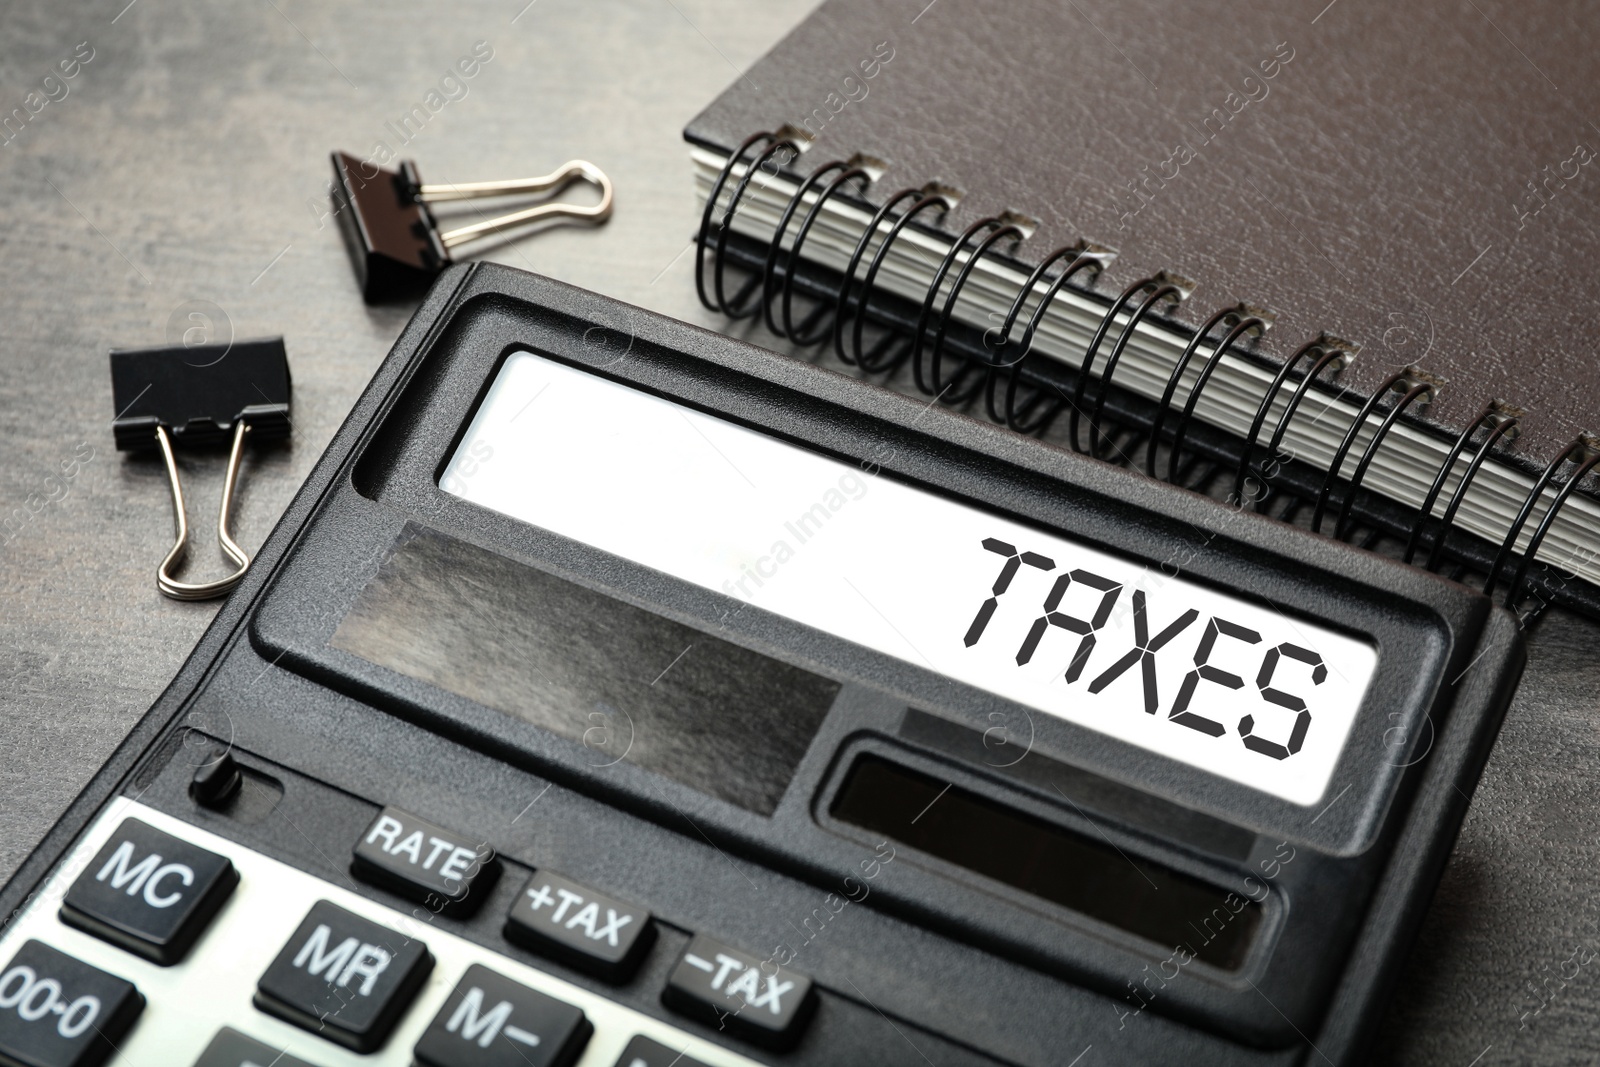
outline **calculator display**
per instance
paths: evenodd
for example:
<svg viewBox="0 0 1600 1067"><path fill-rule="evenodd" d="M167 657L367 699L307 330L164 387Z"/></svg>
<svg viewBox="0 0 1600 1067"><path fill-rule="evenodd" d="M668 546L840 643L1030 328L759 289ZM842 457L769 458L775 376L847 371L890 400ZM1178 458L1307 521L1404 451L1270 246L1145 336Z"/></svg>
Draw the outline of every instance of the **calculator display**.
<svg viewBox="0 0 1600 1067"><path fill-rule="evenodd" d="M1301 805L1322 798L1376 666L1372 644L1287 615L1246 588L1224 592L1185 577L1186 558L1146 562L1116 556L905 483L879 471L894 462L892 453L844 462L525 351L508 356L439 480L442 491L911 664Z"/></svg>

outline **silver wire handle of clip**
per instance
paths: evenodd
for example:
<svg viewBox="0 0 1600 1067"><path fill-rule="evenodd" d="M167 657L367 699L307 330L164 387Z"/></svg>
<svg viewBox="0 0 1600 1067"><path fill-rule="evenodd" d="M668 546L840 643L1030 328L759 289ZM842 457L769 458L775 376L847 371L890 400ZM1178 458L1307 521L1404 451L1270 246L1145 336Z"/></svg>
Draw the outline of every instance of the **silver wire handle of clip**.
<svg viewBox="0 0 1600 1067"><path fill-rule="evenodd" d="M560 202L543 203L509 214L441 233L439 240L448 249L510 229L545 219L566 218L598 224L610 217L614 200L612 183L605 173L588 161L572 160L548 175L534 178L470 183L422 184L417 190L417 198L424 203L441 203L481 198L558 192L575 182L586 181L599 189L602 198L598 204L589 206Z"/></svg>
<svg viewBox="0 0 1600 1067"><path fill-rule="evenodd" d="M172 577L169 570L186 557L188 544L188 530L184 498L169 434L164 426L157 426L156 433L168 473L175 515L175 543L158 568L157 583L160 592L171 598L186 601L199 601L223 596L232 590L243 577L250 563L250 558L231 537L228 527L244 440L250 428L242 417L236 423L225 479L217 527L219 544L238 569L226 577L207 583L184 583Z"/></svg>

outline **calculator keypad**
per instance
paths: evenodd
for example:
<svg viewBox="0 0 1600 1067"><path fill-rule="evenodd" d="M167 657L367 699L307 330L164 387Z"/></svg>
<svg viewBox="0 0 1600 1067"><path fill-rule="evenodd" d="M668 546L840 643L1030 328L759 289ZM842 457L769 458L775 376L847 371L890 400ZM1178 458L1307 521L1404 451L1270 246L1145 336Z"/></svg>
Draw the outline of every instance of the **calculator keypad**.
<svg viewBox="0 0 1600 1067"><path fill-rule="evenodd" d="M392 1067L497 1064L494 1054L514 1049L516 1067L545 1063L563 1067L654 1067L663 1048L677 1067L751 1067L752 1061L699 1035L443 929L429 907L387 906L355 891L355 883L337 873L318 877L138 802L120 800L91 824L57 870L0 934L0 976L36 957L49 961L53 974L34 968L0 983L0 1067L245 1067ZM164 966L92 931L63 923L57 905L81 879L93 879L137 826L150 833L162 862L147 869L145 881L181 856L177 844L225 861L237 878L225 908L200 925L198 939L176 965ZM116 1042L119 1053L109 1059L109 1045L71 1045L42 1033L65 1018L74 1027L73 1001L87 993L102 997L94 1027ZM57 1014L53 984L11 1000L40 974L59 983L66 999ZM433 963L414 990L392 978L421 967L408 948ZM169 871L151 894L162 900L184 881ZM136 845L121 865L131 872L147 857ZM597 904L598 931L608 922L603 904ZM642 909L633 909L652 934L654 923ZM593 890L584 901L611 899Z"/></svg>

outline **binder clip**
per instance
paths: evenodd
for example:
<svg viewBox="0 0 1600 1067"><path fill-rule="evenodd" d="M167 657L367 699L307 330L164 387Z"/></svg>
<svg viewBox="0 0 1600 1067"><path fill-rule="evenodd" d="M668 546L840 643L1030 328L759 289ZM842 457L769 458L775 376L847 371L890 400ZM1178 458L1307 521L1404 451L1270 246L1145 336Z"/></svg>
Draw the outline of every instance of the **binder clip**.
<svg viewBox="0 0 1600 1067"><path fill-rule="evenodd" d="M612 183L600 169L585 161L573 160L549 175L528 179L457 184L423 184L413 161L402 161L398 171L385 169L345 153L332 153L334 172L333 207L366 302L379 303L419 296L452 261L452 251L464 244L546 219L570 219L598 224L610 217L613 201ZM482 198L546 194L551 196L577 181L586 181L600 189L601 201L592 206L547 201L519 211L441 232L429 205Z"/></svg>
<svg viewBox="0 0 1600 1067"><path fill-rule="evenodd" d="M175 514L175 543L157 569L157 586L164 595L179 600L206 600L227 594L241 579L251 560L229 535L229 520L245 437L257 442L285 438L290 434L290 377L282 338L230 343L111 350L110 361L116 415L112 427L118 451L135 451L159 447L166 466ZM187 555L188 531L184 499L173 446L212 446L232 439L217 527L220 548L238 567L234 573L210 583L194 584L177 581L170 572Z"/></svg>

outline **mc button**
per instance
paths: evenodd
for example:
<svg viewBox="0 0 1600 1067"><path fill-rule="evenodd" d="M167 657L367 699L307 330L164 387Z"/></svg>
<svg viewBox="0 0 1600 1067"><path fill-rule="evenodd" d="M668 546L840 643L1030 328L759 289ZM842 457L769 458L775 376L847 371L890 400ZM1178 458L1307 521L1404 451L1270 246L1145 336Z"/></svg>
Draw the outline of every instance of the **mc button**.
<svg viewBox="0 0 1600 1067"><path fill-rule="evenodd" d="M177 963L187 952L239 882L239 875L227 858L198 847L133 818L125 819L66 894L59 915L61 921L162 966Z"/></svg>

